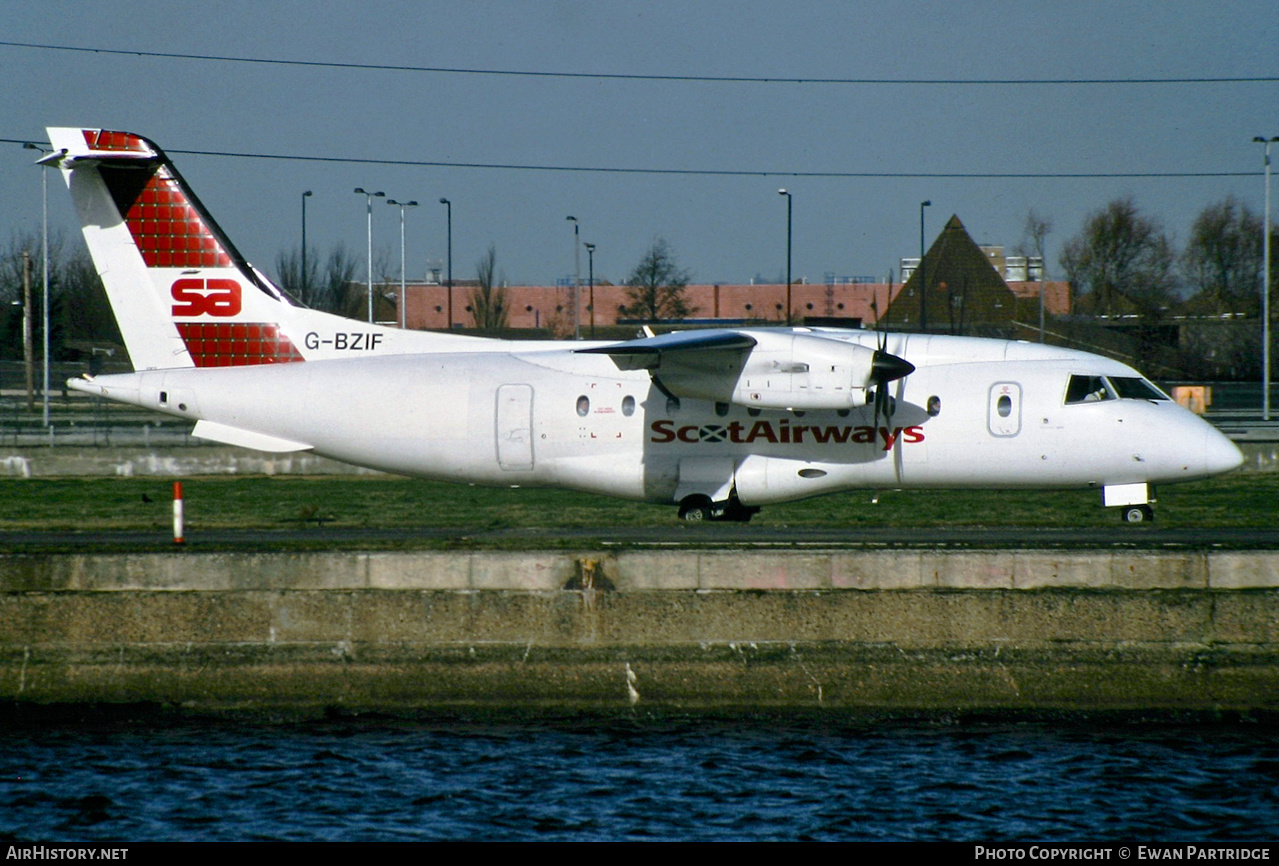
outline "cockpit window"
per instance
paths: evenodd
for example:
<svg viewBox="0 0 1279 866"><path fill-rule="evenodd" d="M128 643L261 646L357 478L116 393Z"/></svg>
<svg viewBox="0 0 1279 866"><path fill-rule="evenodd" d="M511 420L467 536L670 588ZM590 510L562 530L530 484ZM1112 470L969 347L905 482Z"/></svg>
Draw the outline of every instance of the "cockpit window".
<svg viewBox="0 0 1279 866"><path fill-rule="evenodd" d="M1146 379L1138 377L1107 377L1076 374L1070 377L1065 400L1066 405L1116 399L1137 399L1155 401L1165 401L1170 399Z"/></svg>
<svg viewBox="0 0 1279 866"><path fill-rule="evenodd" d="M1143 378L1133 377L1113 377L1106 377L1120 398L1139 399L1161 401L1170 399L1152 384Z"/></svg>
<svg viewBox="0 0 1279 866"><path fill-rule="evenodd" d="M1101 376L1071 375L1065 401L1068 404L1091 402L1113 399L1113 396L1106 385L1105 380Z"/></svg>

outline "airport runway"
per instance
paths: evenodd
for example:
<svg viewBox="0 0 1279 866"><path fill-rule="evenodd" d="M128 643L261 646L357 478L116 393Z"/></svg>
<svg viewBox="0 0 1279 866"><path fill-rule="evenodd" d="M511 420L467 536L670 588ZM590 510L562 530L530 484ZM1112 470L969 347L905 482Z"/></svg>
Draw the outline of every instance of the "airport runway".
<svg viewBox="0 0 1279 866"><path fill-rule="evenodd" d="M301 548L362 549L462 548L539 549L572 547L751 548L775 549L800 548L1034 548L1087 549L1108 548L1279 549L1279 528L1231 528L1197 529L1121 525L1083 528L951 527L939 528L814 528L754 527L737 524L673 525L668 527L544 529L470 529L423 527L395 528L362 528L331 526L270 530L193 530L186 536L185 547L195 550L287 550ZM173 548L172 537L161 531L0 532L0 552L109 549L116 552Z"/></svg>

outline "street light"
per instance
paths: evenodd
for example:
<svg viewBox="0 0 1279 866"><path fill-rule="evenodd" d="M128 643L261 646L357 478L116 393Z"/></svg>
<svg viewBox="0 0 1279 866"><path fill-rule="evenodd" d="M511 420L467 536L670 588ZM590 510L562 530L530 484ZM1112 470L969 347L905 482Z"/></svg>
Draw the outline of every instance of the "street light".
<svg viewBox="0 0 1279 866"><path fill-rule="evenodd" d="M920 259L919 263L920 281L920 332L927 330L926 315L926 275L925 252L925 208L931 206L931 200L925 200L920 203Z"/></svg>
<svg viewBox="0 0 1279 866"><path fill-rule="evenodd" d="M595 318L593 284L593 255L596 245L592 243L585 243L584 246L588 253L588 275L589 297L590 319L590 336L593 341L595 335Z"/></svg>
<svg viewBox="0 0 1279 866"><path fill-rule="evenodd" d="M452 267L452 241L451 218L451 200L441 197L438 202L445 205L447 210L447 280L446 284L448 329L450 332L453 327Z"/></svg>
<svg viewBox="0 0 1279 866"><path fill-rule="evenodd" d="M406 329L406 290L405 267L405 212L407 208L419 206L416 201L402 202L388 199L387 204L400 207L401 272L401 288L399 300L400 316L400 330Z"/></svg>
<svg viewBox="0 0 1279 866"><path fill-rule="evenodd" d="M306 209L306 199L313 194L311 190L306 190L301 195L301 273L298 288L301 302L309 304L309 289L307 271Z"/></svg>
<svg viewBox="0 0 1279 866"><path fill-rule="evenodd" d="M792 196L784 187L777 192L787 198L787 244L786 267L787 292L786 307L786 322L788 326L792 324L792 279L791 275L792 253Z"/></svg>
<svg viewBox="0 0 1279 866"><path fill-rule="evenodd" d="M28 141L23 148L39 151L42 158L36 162L42 166L42 292L43 390L42 415L43 424L46 428L50 426L49 392L50 388L50 362L49 277L48 230L47 170L48 164L45 160L45 154L50 152Z"/></svg>
<svg viewBox="0 0 1279 866"><path fill-rule="evenodd" d="M573 223L574 235L574 258L575 266L572 296L574 331L574 340L580 340L580 311L579 307L580 301L580 260L579 237L579 223L575 216L566 216L566 220Z"/></svg>
<svg viewBox="0 0 1279 866"><path fill-rule="evenodd" d="M372 211L371 202L373 197L384 197L385 193L381 191L369 193L362 188L355 188L354 193L366 195L367 211L367 283L368 317L369 323L373 323L373 278L372 255Z"/></svg>
<svg viewBox="0 0 1279 866"><path fill-rule="evenodd" d="M1265 190L1263 236L1263 282L1262 303L1263 333L1262 337L1263 349L1263 380L1262 384L1263 396L1263 420L1270 421L1270 315L1269 311L1270 295L1270 241L1271 229L1270 206L1270 144L1279 140L1279 136L1268 138L1256 135L1252 141L1264 144Z"/></svg>

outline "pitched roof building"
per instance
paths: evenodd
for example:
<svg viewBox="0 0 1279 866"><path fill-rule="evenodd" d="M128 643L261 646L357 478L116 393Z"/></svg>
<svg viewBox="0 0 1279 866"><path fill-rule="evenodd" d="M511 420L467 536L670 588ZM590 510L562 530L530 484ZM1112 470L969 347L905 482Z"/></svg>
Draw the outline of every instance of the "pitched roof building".
<svg viewBox="0 0 1279 866"><path fill-rule="evenodd" d="M890 306L883 318L884 323L897 328L956 334L970 334L1007 325L1018 319L1018 297L995 268L987 254L974 242L957 216L953 215Z"/></svg>

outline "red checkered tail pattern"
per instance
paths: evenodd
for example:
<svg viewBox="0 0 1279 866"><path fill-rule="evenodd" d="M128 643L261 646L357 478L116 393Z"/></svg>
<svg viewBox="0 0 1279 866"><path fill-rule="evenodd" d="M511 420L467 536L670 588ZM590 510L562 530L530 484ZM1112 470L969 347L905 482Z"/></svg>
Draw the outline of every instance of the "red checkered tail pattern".
<svg viewBox="0 0 1279 866"><path fill-rule="evenodd" d="M159 147L139 135L95 129L61 128L48 130L54 153L44 161L59 165L71 191L88 247L103 281L135 369L241 366L305 361L301 343L314 324L306 318L324 315L300 307L242 258Z"/></svg>

